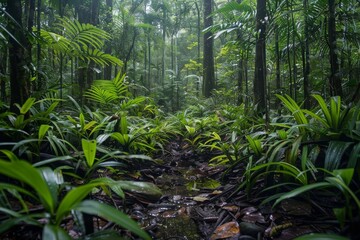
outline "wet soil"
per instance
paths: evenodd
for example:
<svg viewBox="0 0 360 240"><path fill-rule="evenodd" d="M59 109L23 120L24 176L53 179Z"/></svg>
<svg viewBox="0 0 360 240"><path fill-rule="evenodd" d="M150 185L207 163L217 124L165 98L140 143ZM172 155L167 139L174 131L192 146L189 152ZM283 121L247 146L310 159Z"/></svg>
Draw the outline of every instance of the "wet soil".
<svg viewBox="0 0 360 240"><path fill-rule="evenodd" d="M143 164L132 170L137 173L131 174L127 172L122 176L127 176L129 180L150 182L156 184L162 191L161 198L127 191L125 200L116 197L110 198L100 193L94 194L93 198L117 207L137 221L154 239L164 240L177 239L181 240L224 239L241 239L245 240L276 239L286 240L295 238L304 234L315 232L336 233L340 231L332 212L332 205L322 204L321 199L292 199L284 200L275 208L268 204L259 205L264 198L261 193L263 183L259 181L251 191L250 198L244 191L239 189L245 167L240 164L225 174L226 166L209 166L209 160L213 156L209 153L199 152L186 143L179 139L167 145L165 153L155 158L156 164ZM25 225L0 237L2 239L41 239L41 229L30 228ZM128 232L117 228L111 223L94 217L95 230L117 229L121 236L125 236L129 239L136 239L136 237ZM80 231L76 227L72 218L68 218L62 225L67 232L75 239L81 237ZM112 172L103 171L102 176L107 176L116 179L117 175Z"/></svg>
<svg viewBox="0 0 360 240"><path fill-rule="evenodd" d="M161 156L162 164L147 170L147 178L152 179L163 192L163 196L155 203L145 203L138 209L142 212L140 217L136 217L135 210L130 216L137 219L153 238L162 240L173 239L208 239L212 240L219 239L246 239L250 240L259 239L293 239L304 234L315 232L339 233L339 227L334 218L330 207L318 206L304 200L285 199L276 209L268 205L259 206L263 198L255 194L261 190L261 182L253 190L253 198L249 199L245 192L238 189L245 166L238 166L224 176L225 166L210 166L208 161L212 156L207 153L199 153L185 143L173 142L168 147L167 154Z"/></svg>

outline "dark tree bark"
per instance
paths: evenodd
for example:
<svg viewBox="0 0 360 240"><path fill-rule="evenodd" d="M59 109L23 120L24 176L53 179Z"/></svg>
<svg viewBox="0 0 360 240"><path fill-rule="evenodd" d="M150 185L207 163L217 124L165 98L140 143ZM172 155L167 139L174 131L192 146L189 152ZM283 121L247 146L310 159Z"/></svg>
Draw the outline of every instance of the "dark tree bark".
<svg viewBox="0 0 360 240"><path fill-rule="evenodd" d="M3 102L7 102L6 89L6 77L5 77L7 73L7 64L8 52L6 47L3 48L5 49L0 49L1 50L0 55L0 98Z"/></svg>
<svg viewBox="0 0 360 240"><path fill-rule="evenodd" d="M336 44L337 39L336 34L336 16L335 18L336 1L334 0L328 0L329 13L328 22L328 38L329 50L330 66L331 68L329 80L330 88L330 94L333 96L342 96L342 88L340 71L340 67L338 59L337 42Z"/></svg>
<svg viewBox="0 0 360 240"><path fill-rule="evenodd" d="M203 69L204 91L204 96L206 97L210 97L212 92L215 88L214 58L213 53L213 39L212 34L209 30L204 33L204 50ZM204 0L204 27L205 29L213 25L213 19L211 15L212 11L212 0Z"/></svg>
<svg viewBox="0 0 360 240"><path fill-rule="evenodd" d="M254 87L254 102L257 106L259 112L263 112L266 111L266 47L265 43L266 37L266 0L257 0L256 28L256 31L258 34L256 42L255 70Z"/></svg>
<svg viewBox="0 0 360 240"><path fill-rule="evenodd" d="M106 30L110 33L113 20L112 12L113 8L113 0L106 0L106 22L107 26ZM112 66L110 65L104 67L104 79L111 79L112 77ZM112 52L112 50L111 41L108 41L106 45L105 52L107 54L111 54Z"/></svg>
<svg viewBox="0 0 360 240"><path fill-rule="evenodd" d="M27 38L26 38L22 23L22 5L21 0L7 0L7 11L12 18L9 21L8 29L14 38L9 36L9 52L10 74L10 111L17 112L18 110L14 104L17 103L21 105L27 100L29 96L30 84L30 71L29 73L30 59L29 53L26 48L30 44Z"/></svg>

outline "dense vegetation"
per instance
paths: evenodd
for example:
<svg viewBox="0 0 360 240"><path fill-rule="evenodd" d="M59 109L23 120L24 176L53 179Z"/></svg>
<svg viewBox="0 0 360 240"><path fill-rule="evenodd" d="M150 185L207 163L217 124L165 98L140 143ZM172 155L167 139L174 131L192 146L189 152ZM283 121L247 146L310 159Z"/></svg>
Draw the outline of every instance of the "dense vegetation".
<svg viewBox="0 0 360 240"><path fill-rule="evenodd" d="M206 160L209 165L223 168L217 179L223 187L230 182L235 185L227 199L240 193L246 194L246 200L275 210L284 200L297 199L311 205L312 213L323 212L333 229L321 236L327 239L359 238L357 227L360 223L360 124L359 1L262 0L224 1L120 1L2 0L0 4L0 141L0 239L120 239L124 237L150 239L151 235L126 214L126 199L136 192L149 202L156 202L162 197L161 189L142 169L163 166L173 143L184 146L183 153ZM109 230L94 229L94 221L116 224ZM303 235L302 239L318 239L319 235ZM274 235L265 235L263 239L273 239Z"/></svg>

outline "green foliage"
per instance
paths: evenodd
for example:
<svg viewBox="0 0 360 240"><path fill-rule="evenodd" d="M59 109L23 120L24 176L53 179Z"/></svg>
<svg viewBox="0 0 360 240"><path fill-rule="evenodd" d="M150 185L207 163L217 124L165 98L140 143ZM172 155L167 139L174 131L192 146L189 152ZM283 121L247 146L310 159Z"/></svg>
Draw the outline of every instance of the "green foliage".
<svg viewBox="0 0 360 240"><path fill-rule="evenodd" d="M61 34L59 34L41 29L40 34L41 38L48 48L53 49L56 54L64 54L71 57L78 57L86 62L91 60L100 65L103 66L111 64L113 65L122 66L123 62L115 57L105 53L100 50L104 45L104 40L110 39L110 35L106 32L90 24L85 24L75 20L71 20L67 18L59 18L58 29Z"/></svg>
<svg viewBox="0 0 360 240"><path fill-rule="evenodd" d="M60 186L63 184L61 178L48 168L36 169L30 164L21 160L15 159L11 161L0 160L0 173L9 177L15 179L28 185L36 194L31 194L25 188L21 188L11 185L13 184L2 185L8 189L19 190L19 193L26 194L34 200L41 203L44 207L44 213L38 214L33 214L26 212L17 212L9 208L0 208L2 212L10 217L1 221L0 234L12 227L20 223L20 221L24 221L32 225L43 226L43 239L46 239L46 236L57 236L63 239L70 239L66 232L60 227L62 221L71 211L76 210L85 213L93 214L104 218L126 228L145 239L149 239L148 235L134 222L128 217L116 209L99 202L84 200L87 195L91 192L93 188L101 186L108 186L117 193L122 190L116 187L117 183L108 179L97 179L87 184L73 188L61 198ZM36 220L44 217L49 219L42 225Z"/></svg>
<svg viewBox="0 0 360 240"><path fill-rule="evenodd" d="M89 90L85 93L85 97L93 101L106 106L106 105L117 102L127 97L128 93L128 87L126 83L125 82L125 74L118 73L116 77L111 81L107 80L95 80L93 84Z"/></svg>

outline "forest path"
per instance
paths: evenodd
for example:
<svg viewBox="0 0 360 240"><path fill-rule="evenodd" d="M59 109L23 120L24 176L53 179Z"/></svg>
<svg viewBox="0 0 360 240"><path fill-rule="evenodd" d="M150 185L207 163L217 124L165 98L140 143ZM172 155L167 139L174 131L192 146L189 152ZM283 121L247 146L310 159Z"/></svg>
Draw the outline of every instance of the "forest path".
<svg viewBox="0 0 360 240"><path fill-rule="evenodd" d="M167 146L167 153L161 157L162 164L141 170L142 176L155 183L163 192L162 198L155 202L150 202L145 199L138 199L141 203L133 205L130 215L141 223L142 227L155 239L165 240L170 239L196 240L207 239L213 240L218 239L244 239L248 240L265 239L279 239L284 240L293 239L298 236L313 232L325 232L335 230L333 223L327 221L330 212L324 211L319 214L319 209L315 209L310 203L292 199L284 200L277 209L272 209L270 205L258 206L264 198L258 198L248 199L245 191L237 191L245 166L240 165L226 174L226 180L222 182L225 166L210 166L208 160L212 157L206 153L199 153L185 142L176 141ZM251 190L256 193L263 183L259 182L258 186Z"/></svg>

